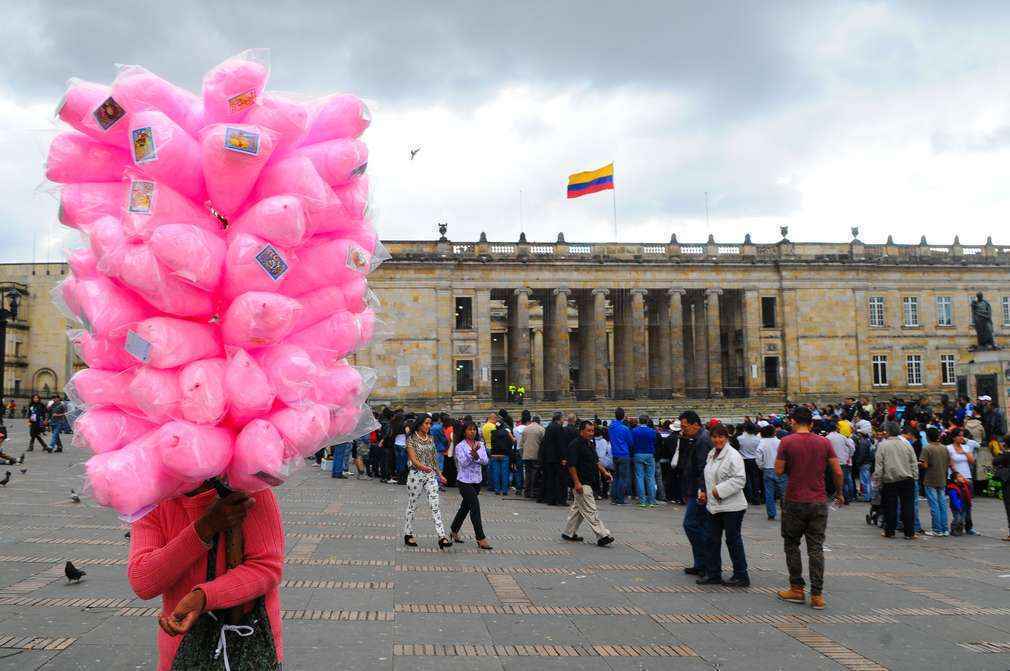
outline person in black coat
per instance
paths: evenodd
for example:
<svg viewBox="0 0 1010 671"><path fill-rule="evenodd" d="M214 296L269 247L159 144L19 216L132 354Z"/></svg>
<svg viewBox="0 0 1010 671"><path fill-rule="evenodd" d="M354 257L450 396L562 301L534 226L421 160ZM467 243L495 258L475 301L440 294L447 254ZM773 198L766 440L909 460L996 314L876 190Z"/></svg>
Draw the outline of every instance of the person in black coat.
<svg viewBox="0 0 1010 671"><path fill-rule="evenodd" d="M709 451L713 448L708 432L703 426L697 413L689 410L680 415L681 431L678 449L680 453L680 463L683 467L685 494L687 498L687 506L683 520L683 528L692 547L693 559L692 565L683 570L690 575L705 575L708 537L707 526L707 510L706 505L698 501L698 491L705 491L704 471Z"/></svg>
<svg viewBox="0 0 1010 671"><path fill-rule="evenodd" d="M560 468L567 446L570 442L566 435L565 428L562 424L562 412L555 412L551 421L546 429L541 451L542 470L544 479L542 502L548 505L562 505L560 486Z"/></svg>

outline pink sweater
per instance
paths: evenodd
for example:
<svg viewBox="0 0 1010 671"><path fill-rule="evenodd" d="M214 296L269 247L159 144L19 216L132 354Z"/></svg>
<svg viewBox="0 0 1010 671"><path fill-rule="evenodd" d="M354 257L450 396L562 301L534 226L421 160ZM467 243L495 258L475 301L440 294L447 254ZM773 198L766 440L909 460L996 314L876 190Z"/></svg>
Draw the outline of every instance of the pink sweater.
<svg viewBox="0 0 1010 671"><path fill-rule="evenodd" d="M284 660L278 586L282 575L284 555L284 536L280 512L272 492L268 489L252 495L256 502L243 524L245 559L238 567L226 571L223 544L219 551L215 581L206 582L208 548L196 532L194 523L217 497L213 489L192 497L181 496L163 503L132 525L128 575L131 586L138 597L149 600L161 594L163 601L163 613L170 615L181 598L197 587L206 594L206 610L223 609L245 603L263 594L279 660ZM159 656L158 671L169 670L182 637L170 637L156 625Z"/></svg>

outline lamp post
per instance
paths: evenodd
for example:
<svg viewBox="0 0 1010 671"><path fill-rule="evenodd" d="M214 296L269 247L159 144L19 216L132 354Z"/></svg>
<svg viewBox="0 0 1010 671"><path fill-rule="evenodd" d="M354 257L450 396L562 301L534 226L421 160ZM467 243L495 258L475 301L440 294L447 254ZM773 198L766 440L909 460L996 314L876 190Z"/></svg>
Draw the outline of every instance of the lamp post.
<svg viewBox="0 0 1010 671"><path fill-rule="evenodd" d="M6 348L7 326L8 321L17 319L20 295L16 289L10 288L0 296L0 406L2 406L6 389L5 384L6 362ZM0 411L0 424L7 408L3 407ZM4 307L4 297L9 304L9 308Z"/></svg>

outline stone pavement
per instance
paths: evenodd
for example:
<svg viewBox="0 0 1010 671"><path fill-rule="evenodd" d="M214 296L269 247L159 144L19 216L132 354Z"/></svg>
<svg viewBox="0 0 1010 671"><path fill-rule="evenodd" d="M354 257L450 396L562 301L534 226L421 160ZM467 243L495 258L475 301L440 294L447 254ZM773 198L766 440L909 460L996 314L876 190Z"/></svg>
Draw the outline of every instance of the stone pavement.
<svg viewBox="0 0 1010 671"><path fill-rule="evenodd" d="M832 514L828 537L827 611L777 602L772 592L786 583L778 527L753 506L744 523L752 589L700 588L679 569L690 553L680 528L682 509L671 505L649 510L603 505L600 512L619 542L609 549L563 543L558 536L566 510L482 493L485 525L496 550L482 553L471 541L441 553L436 547L429 515L419 510L418 550L401 545L405 488L371 481L334 480L317 469L304 468L278 491L287 531L287 562L282 592L287 670L341 669L577 669L581 671L647 669L932 669L1010 669L1010 547L1001 541L1006 524L1000 501L979 500L975 516L983 537L886 541L863 521L867 507L859 503ZM0 490L0 669L121 671L152 668L158 602L135 599L125 578L126 528L113 514L86 501L74 505L68 493L79 486L81 453L71 450L63 454L30 453L24 476L13 466L12 482ZM61 568L68 558L89 572L82 584L66 584ZM450 519L460 498L453 490L443 496L443 514ZM27 439L17 428L7 449L18 456Z"/></svg>

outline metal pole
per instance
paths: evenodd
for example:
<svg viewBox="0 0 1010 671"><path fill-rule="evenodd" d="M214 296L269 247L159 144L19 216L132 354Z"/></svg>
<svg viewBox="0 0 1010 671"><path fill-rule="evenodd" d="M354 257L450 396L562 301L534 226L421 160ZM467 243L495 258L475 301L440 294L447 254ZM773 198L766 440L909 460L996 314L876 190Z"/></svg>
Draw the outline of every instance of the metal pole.
<svg viewBox="0 0 1010 671"><path fill-rule="evenodd" d="M0 405L4 405L6 394L5 380L6 364L6 340L7 316L3 313L2 298L2 294L0 294ZM2 418L7 414L5 405L0 411L0 424L2 424Z"/></svg>
<svg viewBox="0 0 1010 671"><path fill-rule="evenodd" d="M616 185L610 190L612 191L613 205L613 213L614 235L614 239L616 243L618 240L617 209L616 204Z"/></svg>

